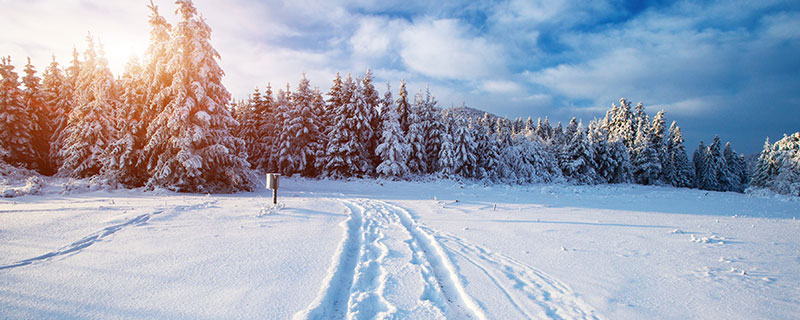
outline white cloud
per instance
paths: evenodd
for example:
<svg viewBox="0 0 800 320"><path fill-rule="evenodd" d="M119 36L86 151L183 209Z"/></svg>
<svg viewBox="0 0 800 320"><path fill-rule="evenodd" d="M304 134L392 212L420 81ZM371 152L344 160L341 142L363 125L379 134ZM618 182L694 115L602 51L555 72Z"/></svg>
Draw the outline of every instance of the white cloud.
<svg viewBox="0 0 800 320"><path fill-rule="evenodd" d="M456 20L450 19L443 19L439 20L425 20L417 21L399 34L402 45L400 53L407 67L414 71L430 77L466 80L504 72L504 56L500 45L492 42L488 39L469 35L465 27Z"/></svg>
<svg viewBox="0 0 800 320"><path fill-rule="evenodd" d="M504 94L519 93L525 89L518 83L513 81L507 80L488 80L482 82L481 86L482 90L492 93Z"/></svg>

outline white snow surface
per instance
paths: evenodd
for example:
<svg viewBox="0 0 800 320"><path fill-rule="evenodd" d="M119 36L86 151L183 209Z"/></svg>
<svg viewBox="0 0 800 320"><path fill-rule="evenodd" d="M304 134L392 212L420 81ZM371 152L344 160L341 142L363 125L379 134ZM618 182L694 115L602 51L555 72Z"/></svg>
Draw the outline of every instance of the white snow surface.
<svg viewBox="0 0 800 320"><path fill-rule="evenodd" d="M133 190L98 190L63 194L45 186L40 193L0 199L0 318L253 319L383 319L688 319L800 319L800 199L769 194L753 195L631 185L574 186L564 185L511 186L483 186L450 181L406 182L365 180L325 181L283 178L277 207L272 205L270 190L228 195L205 195Z"/></svg>

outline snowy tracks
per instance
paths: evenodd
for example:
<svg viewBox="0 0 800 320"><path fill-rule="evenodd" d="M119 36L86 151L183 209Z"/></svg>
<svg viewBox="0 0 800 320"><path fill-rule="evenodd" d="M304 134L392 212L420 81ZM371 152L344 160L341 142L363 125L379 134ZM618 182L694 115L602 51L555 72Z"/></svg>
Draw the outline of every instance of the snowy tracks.
<svg viewBox="0 0 800 320"><path fill-rule="evenodd" d="M7 265L0 266L0 271L8 269L12 269L25 266L59 257L68 255L79 252L127 227L146 225L151 218L165 212L164 208L150 213L142 214L124 222L111 225L84 237L79 240L61 248L38 256L26 259ZM200 204L183 206L178 206L171 209L173 212L191 210L209 207L214 201L208 201Z"/></svg>
<svg viewBox="0 0 800 320"><path fill-rule="evenodd" d="M421 229L408 213L397 207L375 200L343 201L351 216L342 225L345 229L345 237L338 250L325 287L310 308L295 315L299 319L353 319L426 318L485 319L482 311L465 292L455 268L432 235Z"/></svg>
<svg viewBox="0 0 800 320"><path fill-rule="evenodd" d="M477 268L488 277L491 281L508 301L509 305L525 318L534 319L598 319L592 307L580 299L565 285L543 273L533 268L501 254L492 252L487 249L471 244L463 239L449 234L437 232L435 237L452 252Z"/></svg>

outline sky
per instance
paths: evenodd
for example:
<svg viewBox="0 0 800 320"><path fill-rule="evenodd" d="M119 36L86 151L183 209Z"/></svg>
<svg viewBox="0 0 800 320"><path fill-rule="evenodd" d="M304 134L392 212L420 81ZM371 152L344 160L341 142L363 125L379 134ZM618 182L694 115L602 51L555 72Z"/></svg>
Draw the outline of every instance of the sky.
<svg viewBox="0 0 800 320"><path fill-rule="evenodd" d="M650 115L664 109L669 121L676 120L683 131L689 153L702 141L710 142L716 134L740 153L760 152L766 136L775 141L800 129L800 1L556 1L468 1L373 1L305 0L301 1L195 0L195 5L212 29L212 43L221 55L220 63L226 74L223 82L235 98L245 98L257 87L262 89L270 82L274 89L290 84L294 89L304 73L314 85L326 92L336 73L362 75L370 67L381 91L389 81L395 94L401 78L406 80L411 93L429 86L442 107L465 105L512 118L549 116L553 124L575 116L587 122L602 115L623 96L635 104L641 100ZM83 51L88 33L102 41L112 71L119 76L132 55L142 56L147 46L149 33L147 0L0 0L0 55L10 56L20 72L27 56L41 72L54 56L62 65L69 62L73 48ZM155 0L163 16L174 23L176 5L171 1Z"/></svg>

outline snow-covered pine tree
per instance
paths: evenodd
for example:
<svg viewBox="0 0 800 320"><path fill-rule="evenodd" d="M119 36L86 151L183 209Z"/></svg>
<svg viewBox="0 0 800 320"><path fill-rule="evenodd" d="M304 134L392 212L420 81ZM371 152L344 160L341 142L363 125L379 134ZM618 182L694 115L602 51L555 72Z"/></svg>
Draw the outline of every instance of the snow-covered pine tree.
<svg viewBox="0 0 800 320"><path fill-rule="evenodd" d="M706 148L705 160L703 164L702 176L698 177L699 188L704 190L721 191L730 191L730 183L727 165L721 151L719 136L715 136L713 143Z"/></svg>
<svg viewBox="0 0 800 320"><path fill-rule="evenodd" d="M25 88L22 92L25 105L31 120L32 127L30 133L32 146L34 154L35 168L39 173L46 175L50 175L54 174L55 169L49 153L50 145L50 138L52 134L52 113L46 101L44 93L41 87L41 80L36 74L35 68L31 63L30 58L28 58L24 71L25 75L22 80L23 84Z"/></svg>
<svg viewBox="0 0 800 320"><path fill-rule="evenodd" d="M684 141L680 129L674 120L669 128L666 151L666 155L668 166L665 170L666 182L676 187L685 188L689 188L694 186L694 171L690 162L684 146Z"/></svg>
<svg viewBox="0 0 800 320"><path fill-rule="evenodd" d="M160 114L164 111L173 93L169 91L173 80L175 66L171 66L170 62L177 53L173 51L173 47L174 41L171 34L173 26L168 23L164 17L159 14L158 7L151 1L149 5L150 13L148 22L151 28L149 38L149 44L145 56L145 60L143 64L143 69L142 82L147 86L145 100L147 103L145 110L141 116L143 122L149 124ZM148 128L148 131L140 139L147 142L150 138L150 132L155 131L155 129Z"/></svg>
<svg viewBox="0 0 800 320"><path fill-rule="evenodd" d="M408 113L408 131L406 134L406 140L411 149L409 156L408 165L410 173L419 175L427 172L426 146L425 139L427 121L423 119L424 100L422 90L415 96L415 100Z"/></svg>
<svg viewBox="0 0 800 320"><path fill-rule="evenodd" d="M692 161L692 165L694 169L695 185L696 188L701 189L701 179L703 179L705 175L705 165L707 153L707 148L702 140L701 140L698 147L693 154Z"/></svg>
<svg viewBox="0 0 800 320"><path fill-rule="evenodd" d="M515 175L518 183L540 183L559 182L564 180L556 158L550 153L546 151L539 141L539 139L531 139L522 135L518 134L512 136L512 143L510 149L506 150L506 157L513 162L515 158L518 162L515 171Z"/></svg>
<svg viewBox="0 0 800 320"><path fill-rule="evenodd" d="M600 183L610 183L615 179L614 175L616 170L618 159L613 158L610 153L611 149L607 140L607 133L601 124L596 119L590 122L588 127L587 136L588 142L593 151L595 167L599 184Z"/></svg>
<svg viewBox="0 0 800 320"><path fill-rule="evenodd" d="M50 160L54 170L61 166L58 155L58 151L62 148L61 141L63 140L62 133L67 124L68 117L72 109L72 89L65 75L54 56L53 56L50 65L46 68L42 78L42 89L45 102L49 107L52 117L52 132L49 138L50 143L49 148Z"/></svg>
<svg viewBox="0 0 800 320"><path fill-rule="evenodd" d="M373 83L373 76L371 70L368 68L360 83L357 104L360 116L358 119L360 123L358 131L359 143L365 145L366 154L364 155L367 159L366 166L361 169L363 175L373 175L380 159L377 155L376 148L380 141L380 135L382 131L381 119L378 113L381 102L381 98Z"/></svg>
<svg viewBox="0 0 800 320"><path fill-rule="evenodd" d="M211 29L199 15L191 0L177 0L180 19L172 31L169 52L168 71L172 76L165 102L165 109L156 116L148 131L148 142L144 150L149 159L148 166L151 176L147 184L149 188L161 187L182 192L229 192L252 189L252 183L250 179L244 142L231 134L229 128L237 124L225 105L230 99L230 94L221 82L224 73L217 62L219 55L210 42Z"/></svg>
<svg viewBox="0 0 800 320"><path fill-rule="evenodd" d="M319 88L315 87L313 94L312 105L312 111L316 120L316 136L312 139L317 142L315 144L314 156L315 160L314 167L314 172L318 175L324 175L324 162L319 160L326 158L325 152L329 143L328 143L326 130L328 130L330 119L332 115Z"/></svg>
<svg viewBox="0 0 800 320"><path fill-rule="evenodd" d="M748 180L748 176L746 172L746 164L743 158L732 149L730 142L727 142L723 152L723 156L728 167L729 187L726 191L744 192L747 186Z"/></svg>
<svg viewBox="0 0 800 320"><path fill-rule="evenodd" d="M116 122L114 113L119 104L117 97L114 78L109 68L101 45L97 53L91 34L87 38L88 45L77 81L74 93L74 107L70 114L67 126L64 131L64 148L60 150L59 157L64 160L58 171L60 175L78 178L86 178L99 174L103 167L105 150L109 145L117 140Z"/></svg>
<svg viewBox="0 0 800 320"><path fill-rule="evenodd" d="M499 166L500 156L495 139L494 133L490 127L483 125L483 121L471 121L470 126L475 144L475 151L476 164L473 177L479 179L484 179L493 182L498 181L498 174L495 170Z"/></svg>
<svg viewBox="0 0 800 320"><path fill-rule="evenodd" d="M265 157L263 138L259 131L259 117L262 115L260 111L265 108L264 101L258 88L255 88L253 92L249 97L248 100L241 103L235 108L236 112L233 116L238 121L238 126L233 130L233 134L244 141L248 157L248 162L253 170L263 165L264 155Z"/></svg>
<svg viewBox="0 0 800 320"><path fill-rule="evenodd" d="M518 154L517 142L514 137L523 135L514 133L513 132L512 124L507 119L501 118L496 118L493 132L489 135L490 139L489 143L494 144L494 148L497 152L496 164L494 168L488 168L489 175L494 181L508 183L521 183L521 181L526 180L527 174L533 170L528 162L522 160L526 155Z"/></svg>
<svg viewBox="0 0 800 320"><path fill-rule="evenodd" d="M119 82L122 91L120 107L116 110L118 114L114 117L118 120L118 139L110 143L103 156L103 174L112 181L121 183L130 187L142 186L147 181L147 173L140 162L142 158L143 139L148 124L141 118L147 105L146 96L147 85L142 81L143 69L135 57L128 62L125 71Z"/></svg>
<svg viewBox="0 0 800 320"><path fill-rule="evenodd" d="M456 161L456 148L454 143L453 134L456 128L455 120L450 113L444 113L441 115L443 128L441 136L441 145L439 149L439 153L437 159L437 164L438 172L442 174L443 177L447 178L451 178L455 175Z"/></svg>
<svg viewBox="0 0 800 320"><path fill-rule="evenodd" d="M454 157L453 174L466 178L478 178L479 174L477 154L477 143L474 136L467 119L463 116L459 116L455 120L453 135Z"/></svg>
<svg viewBox="0 0 800 320"><path fill-rule="evenodd" d="M309 82L304 73L296 92L291 95L292 107L287 115L284 119L284 126L283 131L288 134L282 135L282 146L281 153L290 161L282 161L284 173L289 174L300 173L305 176L312 177L317 175L315 163L315 156L318 149L316 138L318 135L314 107L313 105L314 95Z"/></svg>
<svg viewBox="0 0 800 320"><path fill-rule="evenodd" d="M278 125L280 116L279 113L278 105L272 91L271 84L268 83L264 92L261 96L261 102L254 111L256 116L256 137L261 145L261 159L255 159L253 164L255 168L268 172L276 172L277 168L274 156L277 152L277 146L280 133L280 129Z"/></svg>
<svg viewBox="0 0 800 320"><path fill-rule="evenodd" d="M555 127L551 129L550 140L550 145L553 153L560 153L562 146L568 142L569 136L565 135L563 127L561 122L559 121Z"/></svg>
<svg viewBox="0 0 800 320"><path fill-rule="evenodd" d="M3 57L0 61L0 149L4 149L5 153L3 161L12 166L30 168L30 165L35 158L35 154L31 142L31 133L34 126L26 109L25 103L20 86L18 75L14 70L10 57Z"/></svg>
<svg viewBox="0 0 800 320"><path fill-rule="evenodd" d="M530 135L535 129L533 122L531 117L528 117L525 123L522 134L525 135Z"/></svg>
<svg viewBox="0 0 800 320"><path fill-rule="evenodd" d="M377 146L376 151L380 159L380 162L376 169L378 175L382 177L403 179L410 173L407 165L409 156L411 152L411 147L406 141L399 122L399 114L396 105L392 99L391 93L391 89L387 83L387 91L382 102L381 110L382 126L381 143Z"/></svg>
<svg viewBox="0 0 800 320"><path fill-rule="evenodd" d="M396 103L399 116L399 121L405 135L408 133L410 124L409 121L409 115L411 108L411 103L409 100L408 93L405 80L401 79L400 85L398 93L398 97L395 103Z"/></svg>
<svg viewBox="0 0 800 320"><path fill-rule="evenodd" d="M65 75L70 87L70 91L74 90L77 85L78 78L80 73L82 63L79 59L80 55L76 47L73 45L72 59L69 66L65 70Z"/></svg>
<svg viewBox="0 0 800 320"><path fill-rule="evenodd" d="M777 169L776 175L768 184L771 189L776 192L796 196L800 196L800 131L791 135L786 135L780 140L775 143L773 147L773 156Z"/></svg>
<svg viewBox="0 0 800 320"><path fill-rule="evenodd" d="M285 129L284 123L289 116L290 110L292 106L290 87L287 83L285 89L279 88L275 96L275 102L274 127L275 131L272 146L273 151L270 155L270 162L273 170L269 171L284 173L284 167L286 165L281 163L284 156L282 152L284 147L283 142L289 134Z"/></svg>
<svg viewBox="0 0 800 320"><path fill-rule="evenodd" d="M333 109L335 116L328 135L329 143L327 153L328 157L328 161L325 166L326 175L335 178L344 178L356 176L360 176L366 173L364 169L368 164L369 158L367 157L366 146L359 144L359 136L358 129L361 122L357 120L360 116L358 113L357 101L359 93L358 84L348 75L342 86L339 99L342 104Z"/></svg>
<svg viewBox="0 0 800 320"><path fill-rule="evenodd" d="M768 137L767 137L751 176L751 180L750 184L755 187L764 188L768 188L768 183L772 178L775 171L774 162L772 158L772 146Z"/></svg>
<svg viewBox="0 0 800 320"><path fill-rule="evenodd" d="M634 147L634 143L636 136L636 132L637 123L634 122L634 117L630 105L631 103L624 98L620 98L619 102L619 106L612 104L612 108L610 111L610 117L606 116L606 128L609 134L609 141L621 141L628 149L631 155Z"/></svg>
<svg viewBox="0 0 800 320"><path fill-rule="evenodd" d="M661 160L659 157L658 146L654 145L653 132L647 122L646 118L638 117L638 123L632 158L633 176L636 183L647 185L655 184L659 183L659 178L661 171Z"/></svg>
<svg viewBox="0 0 800 320"><path fill-rule="evenodd" d="M566 133L573 132L567 141L566 148L560 158L560 164L564 177L574 182L582 184L593 184L598 180L595 166L593 150L591 147L586 136L586 132L580 122L575 126L571 120Z"/></svg>
<svg viewBox="0 0 800 320"><path fill-rule="evenodd" d="M657 177L657 183L661 184L668 183L663 172L665 166L668 166L668 158L666 155L666 137L665 130L667 129L665 123L665 110L660 110L653 119L651 124L649 133L650 145L653 149L656 159L659 163L658 172L653 174Z"/></svg>
<svg viewBox="0 0 800 320"><path fill-rule="evenodd" d="M547 142L549 141L551 137L551 133L552 129L549 123L549 118L547 117L546 116L543 122L540 117L536 128L536 134L543 142Z"/></svg>
<svg viewBox="0 0 800 320"><path fill-rule="evenodd" d="M333 131L336 124L338 116L337 111L342 111L345 98L344 84L340 74L337 72L332 84L327 94L328 98L326 104L326 116L320 117L321 121L320 133L323 137L324 143L320 145L321 150L318 150L316 167L321 169L324 176L331 176L328 167L328 163L334 158L327 152L332 148L332 144L336 142L332 140L337 134Z"/></svg>
<svg viewBox="0 0 800 320"><path fill-rule="evenodd" d="M646 112L642 102L639 102L635 107L632 121L636 126L634 129L636 133L640 130L646 131L652 128L650 120L648 115ZM640 127L645 124L647 124L647 130Z"/></svg>
<svg viewBox="0 0 800 320"><path fill-rule="evenodd" d="M426 86L424 101L421 109L420 116L425 124L426 131L424 140L425 144L427 167L427 173L432 173L438 171L438 157L440 153L441 143L441 136L444 129L444 125L441 121L440 114L437 110L435 97L431 94L429 86Z"/></svg>

